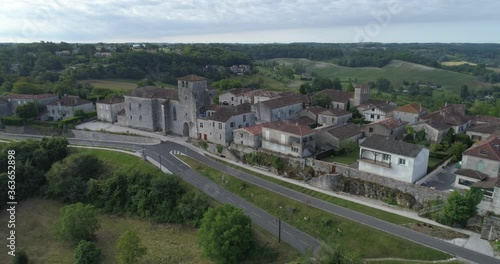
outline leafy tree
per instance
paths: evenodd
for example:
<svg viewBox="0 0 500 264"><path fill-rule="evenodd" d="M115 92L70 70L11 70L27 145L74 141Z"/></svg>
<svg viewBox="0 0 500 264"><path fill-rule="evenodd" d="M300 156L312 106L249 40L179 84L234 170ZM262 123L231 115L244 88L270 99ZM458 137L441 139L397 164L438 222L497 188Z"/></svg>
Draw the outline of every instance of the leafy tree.
<svg viewBox="0 0 500 264"><path fill-rule="evenodd" d="M351 140L347 139L349 140L344 140L340 142L339 147L339 151L346 153L351 153L357 150L358 147L357 144L354 140Z"/></svg>
<svg viewBox="0 0 500 264"><path fill-rule="evenodd" d="M39 114L45 110L45 106L37 103L38 102L29 102L29 103L21 105L16 108L16 115L20 117L21 118L25 119L37 117Z"/></svg>
<svg viewBox="0 0 500 264"><path fill-rule="evenodd" d="M331 105L332 101L332 99L324 94L319 93L315 93L312 97L312 105L317 106L319 106L327 108Z"/></svg>
<svg viewBox="0 0 500 264"><path fill-rule="evenodd" d="M12 263L15 264L27 264L29 263L29 259L27 255L24 250L21 250L17 252L13 259Z"/></svg>
<svg viewBox="0 0 500 264"><path fill-rule="evenodd" d="M391 90L391 84L389 80L381 77L382 78L377 79L376 83L375 84L376 88L381 92L390 92Z"/></svg>
<svg viewBox="0 0 500 264"><path fill-rule="evenodd" d="M240 81L231 79L223 79L212 83L211 86L217 88L217 89L220 95L221 94L225 91L234 88L238 88L243 87L242 83Z"/></svg>
<svg viewBox="0 0 500 264"><path fill-rule="evenodd" d="M307 94L312 92L312 88L310 84L308 82L304 82L306 83L301 84L299 90L300 93L303 94Z"/></svg>
<svg viewBox="0 0 500 264"><path fill-rule="evenodd" d="M483 194L482 190L476 188L472 188L464 193L466 194L462 194L458 191L453 191L448 198L442 211L438 217L437 221L443 224L450 225L456 225L465 226L468 219L476 214L477 210L477 206L480 202L482 200Z"/></svg>
<svg viewBox="0 0 500 264"><path fill-rule="evenodd" d="M120 238L119 238L117 246L118 254L118 262L121 264L134 264L138 262L138 260L142 258L147 252L147 248L143 247L140 241L140 239L136 232L131 230L126 230Z"/></svg>
<svg viewBox="0 0 500 264"><path fill-rule="evenodd" d="M315 78L314 78L311 84L312 90L315 91L319 91L333 88L333 84L331 80L331 79L324 77L317 77Z"/></svg>
<svg viewBox="0 0 500 264"><path fill-rule="evenodd" d="M177 208L182 218L182 222L197 228L200 224L203 217L209 206L207 197L203 193L195 192L187 192L182 198Z"/></svg>
<svg viewBox="0 0 500 264"><path fill-rule="evenodd" d="M97 248L95 243L93 242L83 240L79 242L79 243L75 250L74 255L74 263L77 264L96 264L100 262L101 250Z"/></svg>
<svg viewBox="0 0 500 264"><path fill-rule="evenodd" d="M342 90L342 86L340 78L336 77L332 80L332 85L334 90Z"/></svg>
<svg viewBox="0 0 500 264"><path fill-rule="evenodd" d="M214 208L209 208L202 221L199 231L198 239L204 255L209 257L219 263L236 263L241 261L248 257L254 247L254 240L252 230L251 221L249 217L245 216L241 210L229 204Z"/></svg>
<svg viewBox="0 0 500 264"><path fill-rule="evenodd" d="M352 113L352 122L356 124L363 124L364 122L364 115L361 114L356 107L351 107L349 111L353 112Z"/></svg>
<svg viewBox="0 0 500 264"><path fill-rule="evenodd" d="M472 146L473 143L471 139L467 134L461 133L456 135L454 141L457 142L461 142L465 144L468 147Z"/></svg>
<svg viewBox="0 0 500 264"><path fill-rule="evenodd" d="M17 82L13 84L13 88L12 91L13 93L22 94L41 94L47 91L40 85L35 84L27 82Z"/></svg>
<svg viewBox="0 0 500 264"><path fill-rule="evenodd" d="M155 84L153 80L149 78L145 78L145 79L140 80L137 84L138 87L149 86L154 86Z"/></svg>
<svg viewBox="0 0 500 264"><path fill-rule="evenodd" d="M444 145L449 146L454 142L455 136L455 132L453 128L452 129L451 127L445 135L442 142Z"/></svg>
<svg viewBox="0 0 500 264"><path fill-rule="evenodd" d="M80 203L69 205L62 208L60 219L56 224L54 229L56 238L65 241L71 241L76 244L83 240L89 240L93 239L95 232L99 227L96 211L92 205L87 205Z"/></svg>
<svg viewBox="0 0 500 264"><path fill-rule="evenodd" d="M463 152L467 149L467 147L464 143L460 142L456 141L458 142L453 143L451 146L450 150L453 156L452 160L456 162L461 160Z"/></svg>
<svg viewBox="0 0 500 264"><path fill-rule="evenodd" d="M349 83L347 87L346 91L350 92L354 92L355 90L354 86L353 85L351 80L349 78Z"/></svg>

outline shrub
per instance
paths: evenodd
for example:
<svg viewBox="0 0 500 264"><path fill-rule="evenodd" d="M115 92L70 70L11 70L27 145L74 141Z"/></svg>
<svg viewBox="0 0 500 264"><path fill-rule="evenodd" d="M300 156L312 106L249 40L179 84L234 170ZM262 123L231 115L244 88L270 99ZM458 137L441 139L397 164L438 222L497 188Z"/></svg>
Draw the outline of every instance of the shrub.
<svg viewBox="0 0 500 264"><path fill-rule="evenodd" d="M91 205L85 205L81 203L74 204L62 207L60 220L55 224L55 237L64 241L71 241L78 244L81 240L90 240L94 238L95 231L99 228L96 209Z"/></svg>
<svg viewBox="0 0 500 264"><path fill-rule="evenodd" d="M97 248L95 243L93 242L86 241L82 240L83 241L80 241L76 249L75 248L74 259L74 263L77 264L96 264L100 262L100 257L101 253L100 249Z"/></svg>
<svg viewBox="0 0 500 264"><path fill-rule="evenodd" d="M197 145L205 150L208 148L208 143L204 141L200 141L197 143L199 144Z"/></svg>
<svg viewBox="0 0 500 264"><path fill-rule="evenodd" d="M217 144L216 148L218 153L220 154L220 152L221 154L224 148L222 145L218 144Z"/></svg>
<svg viewBox="0 0 500 264"><path fill-rule="evenodd" d="M13 259L12 263L15 264L28 264L29 262L29 260L27 254L22 250L21 250L17 252Z"/></svg>

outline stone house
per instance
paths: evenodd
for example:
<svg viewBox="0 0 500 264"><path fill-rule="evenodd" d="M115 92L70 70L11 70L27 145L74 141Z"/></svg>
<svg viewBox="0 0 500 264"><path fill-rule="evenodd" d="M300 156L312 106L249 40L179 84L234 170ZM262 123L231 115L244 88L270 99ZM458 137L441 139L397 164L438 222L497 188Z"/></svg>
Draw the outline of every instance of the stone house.
<svg viewBox="0 0 500 264"><path fill-rule="evenodd" d="M500 214L500 177L498 178L490 178L484 181L474 183L472 187L477 187L482 189L484 194L484 198L477 207L480 212L492 212L498 215Z"/></svg>
<svg viewBox="0 0 500 264"><path fill-rule="evenodd" d="M67 50L62 50L64 51L56 51L53 53L57 56L66 56L71 55L71 52Z"/></svg>
<svg viewBox="0 0 500 264"><path fill-rule="evenodd" d="M300 112L304 109L309 102L307 97L305 95L295 94L290 94L290 95L261 102L252 105L252 112L255 112L256 118L259 123L271 122L290 119L298 116Z"/></svg>
<svg viewBox="0 0 500 264"><path fill-rule="evenodd" d="M250 65L233 65L229 67L229 70L234 73L238 74L242 74L250 71L251 68Z"/></svg>
<svg viewBox="0 0 500 264"><path fill-rule="evenodd" d="M219 103L222 105L227 105L236 106L245 103L250 103L252 102L252 98L248 92L252 91L252 89L250 88L235 88L229 90L225 92L219 96Z"/></svg>
<svg viewBox="0 0 500 264"><path fill-rule="evenodd" d="M427 120L431 120L435 123L439 123L450 126L453 128L456 134L461 133L465 133L467 129L471 126L471 119L465 115L465 106L463 105L449 104L445 104L441 109L421 117L420 120L426 121Z"/></svg>
<svg viewBox="0 0 500 264"><path fill-rule="evenodd" d="M60 99L56 101L51 102L47 104L47 116L52 120L60 120L69 118L74 117L75 111L81 110L85 113L94 111L94 106L92 102L87 100L82 99L77 96L65 96Z"/></svg>
<svg viewBox="0 0 500 264"><path fill-rule="evenodd" d="M317 136L317 142L319 149L324 150L328 150L333 148L338 149L342 141L347 140L351 140L357 143L359 139L363 138L363 130L359 125L351 123L347 123L342 125L320 129Z"/></svg>
<svg viewBox="0 0 500 264"><path fill-rule="evenodd" d="M414 130L415 131L425 130L426 134L426 138L432 143L441 143L447 133L451 127L451 126L447 125L431 119L424 121L419 121L415 123L410 125Z"/></svg>
<svg viewBox="0 0 500 264"><path fill-rule="evenodd" d="M410 124L412 124L418 121L420 117L424 116L427 114L427 110L419 104L415 103L411 103L413 104L408 104L394 109L392 116L397 119L408 122Z"/></svg>
<svg viewBox="0 0 500 264"><path fill-rule="evenodd" d="M14 115L16 112L16 108L20 105L26 104L30 102L37 102L43 105L47 105L48 103L53 102L59 99L57 95L45 93L46 94L40 94L36 95L32 94L12 94L4 97L3 99L9 102L9 115Z"/></svg>
<svg viewBox="0 0 500 264"><path fill-rule="evenodd" d="M113 123L118 121L117 116L117 114L121 111L125 109L125 102L123 97L110 97L112 98L108 98L97 101L96 104L97 116L100 120L108 122Z"/></svg>
<svg viewBox="0 0 500 264"><path fill-rule="evenodd" d="M395 104L391 102L371 99L365 103L357 107L359 112L363 115L366 122L374 122L385 119L385 118L392 117L392 113L395 108Z"/></svg>
<svg viewBox="0 0 500 264"><path fill-rule="evenodd" d="M323 107L317 106L311 106L302 110L299 114L299 116L302 116L307 117L315 121L315 123L318 123L318 115L323 112L328 110L328 109Z"/></svg>
<svg viewBox="0 0 500 264"><path fill-rule="evenodd" d="M318 118L317 121L320 125L324 125L328 126L333 125L342 125L347 123L352 117L352 112L341 109L331 108L333 109L328 109L318 114Z"/></svg>
<svg viewBox="0 0 500 264"><path fill-rule="evenodd" d="M233 144L238 145L249 147L256 149L261 147L262 145L262 125L264 124L260 124L256 125L237 129L236 128L233 132Z"/></svg>
<svg viewBox="0 0 500 264"><path fill-rule="evenodd" d="M489 137L477 143L469 148L463 153L462 160L462 168L467 169L475 170L479 172L483 173L487 175L491 178L497 178L500 172L500 134L494 134Z"/></svg>
<svg viewBox="0 0 500 264"><path fill-rule="evenodd" d="M356 107L365 103L369 100L369 96L370 88L367 84L355 84L354 87L354 92L348 92L340 90L326 89L318 92L328 97L332 100L331 109L338 109L349 110L348 107Z"/></svg>
<svg viewBox="0 0 500 264"><path fill-rule="evenodd" d="M476 182L480 182L485 180L488 179L488 175L485 174L475 170L467 169L463 169L463 168L455 171L454 173L456 177L455 176L455 181L453 184L454 187L462 189L470 189L470 187L474 185Z"/></svg>
<svg viewBox="0 0 500 264"><path fill-rule="evenodd" d="M262 124L262 149L301 158L310 156L315 153L316 143L316 131L309 128L309 127L300 125L294 122L290 122L287 120L280 121Z"/></svg>
<svg viewBox="0 0 500 264"><path fill-rule="evenodd" d="M367 137L374 135L382 136L388 139L394 140L398 140L402 139L405 133L406 129L405 129L409 122L398 119L391 117L385 119L375 122L368 124L364 127L364 132Z"/></svg>
<svg viewBox="0 0 500 264"><path fill-rule="evenodd" d="M473 125L467 130L466 134L474 141L480 141L487 138L493 134L499 132L500 132L500 124L475 124L477 125Z"/></svg>
<svg viewBox="0 0 500 264"><path fill-rule="evenodd" d="M228 146L233 140L233 130L240 128L252 126L255 124L255 114L251 111L251 107L249 103L245 103L234 107L230 106L223 107L219 107L214 110L207 110L207 112L198 119L198 138L204 140L217 144Z"/></svg>
<svg viewBox="0 0 500 264"><path fill-rule="evenodd" d="M367 138L360 144L359 165L359 170L405 182L414 183L426 175L429 156L429 150L422 146L388 139L378 136L372 136Z"/></svg>
<svg viewBox="0 0 500 264"><path fill-rule="evenodd" d="M251 91L246 93L247 96L251 97L251 102L254 104L273 99L278 98L283 96L282 93L271 91L266 90L262 89L256 89L258 90L253 90Z"/></svg>

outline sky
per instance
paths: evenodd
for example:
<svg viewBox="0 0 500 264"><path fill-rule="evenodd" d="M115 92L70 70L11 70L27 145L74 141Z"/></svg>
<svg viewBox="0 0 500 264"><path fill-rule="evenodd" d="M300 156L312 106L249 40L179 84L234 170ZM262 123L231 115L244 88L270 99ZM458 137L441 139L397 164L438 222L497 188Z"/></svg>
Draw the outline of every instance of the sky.
<svg viewBox="0 0 500 264"><path fill-rule="evenodd" d="M358 42L447 42L500 43L500 0L294 0L142 0L20 0L12 1L0 0L0 42L34 42L43 41L79 43L113 42L222 43L276 43L309 42L349 43Z"/></svg>

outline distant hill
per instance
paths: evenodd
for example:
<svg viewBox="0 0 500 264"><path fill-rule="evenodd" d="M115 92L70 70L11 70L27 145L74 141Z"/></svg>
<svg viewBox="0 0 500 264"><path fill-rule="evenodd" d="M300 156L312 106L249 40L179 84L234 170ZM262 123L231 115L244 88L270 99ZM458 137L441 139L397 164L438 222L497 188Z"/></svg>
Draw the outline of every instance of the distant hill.
<svg viewBox="0 0 500 264"><path fill-rule="evenodd" d="M374 81L378 78L383 77L389 79L392 85L396 88L403 84L403 80L411 82L422 81L426 83L431 82L440 85L445 89L455 90L459 90L462 85L467 85L471 89L490 86L490 84L482 82L476 77L465 74L450 71L398 60L393 60L387 65L381 68L371 67L355 67L357 68L339 66L335 64L304 59L279 58L268 61L275 61L281 64L290 65L294 63L299 63L305 66L308 72L314 72L323 77L339 77L342 81L346 81L350 78L359 82L365 82Z"/></svg>

